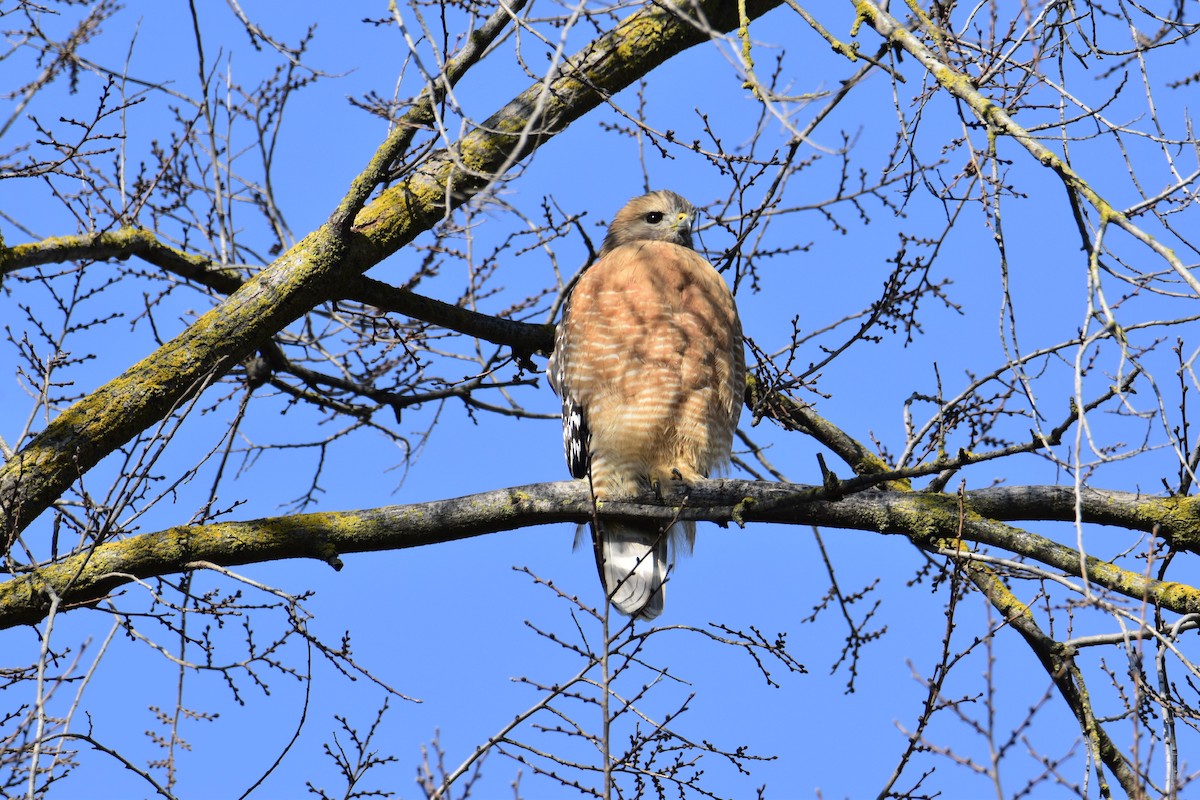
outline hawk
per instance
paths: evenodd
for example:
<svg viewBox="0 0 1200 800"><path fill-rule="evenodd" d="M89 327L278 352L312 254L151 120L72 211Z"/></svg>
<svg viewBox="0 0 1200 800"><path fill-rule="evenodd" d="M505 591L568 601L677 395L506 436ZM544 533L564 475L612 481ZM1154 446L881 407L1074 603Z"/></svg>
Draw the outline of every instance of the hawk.
<svg viewBox="0 0 1200 800"><path fill-rule="evenodd" d="M745 366L741 325L731 292L719 273L692 246L693 205L675 192L660 190L632 199L615 216L596 261L581 273L567 299L546 374L562 402L564 447L572 477L589 479L595 500L618 499L704 478L728 462L745 389ZM591 524L597 564L607 597L622 614L650 620L662 613L665 580L672 561L671 548L692 548L695 523L679 521L667 530L655 520L640 522L607 521Z"/></svg>

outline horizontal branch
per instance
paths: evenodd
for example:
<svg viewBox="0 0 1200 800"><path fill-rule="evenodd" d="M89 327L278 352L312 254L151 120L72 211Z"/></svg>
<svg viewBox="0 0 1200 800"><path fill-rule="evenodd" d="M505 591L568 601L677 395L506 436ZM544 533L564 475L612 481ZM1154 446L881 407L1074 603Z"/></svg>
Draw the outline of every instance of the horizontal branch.
<svg viewBox="0 0 1200 800"><path fill-rule="evenodd" d="M222 269L207 257L186 253L161 242L152 231L142 228L123 228L113 231L55 237L41 241L16 245L8 249L0 259L0 276L22 269L47 264L89 260L126 259L135 256L168 272L223 294L230 294L240 288L244 282L241 271L232 268Z"/></svg>
<svg viewBox="0 0 1200 800"><path fill-rule="evenodd" d="M1200 503L1195 496L1161 496L1084 488L1078 497L1081 521L1142 531L1160 536L1176 549L1200 554ZM1075 521L1077 497L1073 487L1049 485L1045 486L1002 486L968 492L967 496L972 509L983 516L999 520Z"/></svg>
<svg viewBox="0 0 1200 800"><path fill-rule="evenodd" d="M39 621L57 595L61 608L96 603L114 588L132 581L181 572L200 561L228 567L291 558L319 559L338 569L344 554L409 548L552 523L588 521L594 509L584 480L526 485L445 500L343 512L327 512L196 526L181 526L108 543L0 584L0 629ZM1080 557L1076 550L1003 523L1001 519L1056 519L1063 511L1063 488L1038 486L990 489L967 496L964 505L953 495L871 490L832 500L826 487L738 480L700 481L684 497L660 501L652 495L602 505L600 517L709 520L720 524L758 522L820 526L906 536L920 546L935 549L963 540L1000 548L1072 575L1080 574ZM1168 500L1119 492L1088 491L1083 498L1084 521L1157 531L1180 540L1197 542L1196 499ZM1181 613L1200 613L1200 590L1187 585L1159 581L1089 557L1087 579L1110 590ZM1031 499L1045 497L1049 505L1040 509ZM993 519L979 515L985 507Z"/></svg>

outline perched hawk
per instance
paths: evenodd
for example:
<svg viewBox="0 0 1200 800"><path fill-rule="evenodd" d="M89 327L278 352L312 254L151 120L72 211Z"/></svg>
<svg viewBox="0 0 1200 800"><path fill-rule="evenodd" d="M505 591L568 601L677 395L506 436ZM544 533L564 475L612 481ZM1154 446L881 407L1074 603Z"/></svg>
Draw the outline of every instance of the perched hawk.
<svg viewBox="0 0 1200 800"><path fill-rule="evenodd" d="M691 224L696 210L687 200L672 191L657 191L632 199L614 218L597 260L581 274L567 301L547 370L551 385L562 398L564 443L569 469L575 478L590 477L593 496L600 501L703 478L728 461L745 387L745 369L741 325L730 289L714 268L692 248ZM694 523L677 523L667 532L659 522L607 522L592 528L598 567L608 597L620 613L653 620L663 609L663 586L671 561L667 542L690 549L694 540Z"/></svg>

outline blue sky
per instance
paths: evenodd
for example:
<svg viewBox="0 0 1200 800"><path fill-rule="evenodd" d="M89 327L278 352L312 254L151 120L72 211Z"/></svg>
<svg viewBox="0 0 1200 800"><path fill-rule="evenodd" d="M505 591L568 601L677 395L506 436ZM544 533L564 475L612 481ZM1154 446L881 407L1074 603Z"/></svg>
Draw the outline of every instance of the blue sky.
<svg viewBox="0 0 1200 800"><path fill-rule="evenodd" d="M877 794L896 764L925 692L916 678L935 668L945 630L945 589L913 580L926 558L900 537L828 529L819 533L845 593L871 588L852 613L880 606L866 628L887 632L864 647L851 694L846 664L831 674L847 630L834 608L805 623L830 583L809 528L755 525L742 530L702 524L694 556L681 562L660 624L784 632L806 675L772 669L780 688L768 687L746 655L683 630L658 634L648 653L684 683L664 680L647 706L659 715L696 696L675 726L685 735L776 757L741 776L709 759L711 787L719 796L746 797L764 783L767 797L859 797ZM372 772L365 785L416 798L413 769L436 730L451 766L537 698L518 676L552 685L573 675L579 664L528 624L575 637L569 605L513 567L524 567L593 605L600 594L589 553L573 551L574 525L551 525L408 551L346 556L340 573L316 562L252 565L237 572L306 600L313 630L332 643L349 630L357 663L420 704L393 699L372 747L398 759ZM1003 365L1001 284L992 232L970 207L946 234L931 279L949 278L953 308L926 303L919 336L857 345L823 371L817 394L798 395L860 441L880 440L894 454L903 446L904 402L915 392L957 394L970 377ZM266 3L244 5L248 14L280 40L294 41L312 21L318 23L307 62L328 74L289 102L274 180L280 205L296 239L323 222L387 131L346 99L371 91L390 97L402 68L403 44L395 30L360 21L387 15L384 3L297 4L283 14ZM336 775L321 749L342 715L361 728L369 726L386 693L367 680L349 681L316 655L306 712L304 683L268 668L269 693L239 676L240 705L219 675L184 671L183 706L220 717L180 726L192 749L181 758L178 796L239 796L275 761L305 713L304 732L263 786L263 797L300 796L307 780L336 793ZM566 477L557 420L470 415L454 403L407 410L397 427L415 440L439 414L435 431L410 470L397 469L403 455L383 436L359 433L326 451L317 510L342 510L437 499ZM742 286L737 296L746 334L768 353L787 345L795 315L803 332L821 329L877 298L903 231L939 235L947 208L919 189L901 213L869 197L858 211L844 203L831 209L843 232L818 210L794 214L770 227L770 244L806 248L765 263L758 291ZM1060 182L1009 141L1001 141L1009 181L1021 196L1004 200L1004 235L1023 351L1070 339L1085 319L1086 267ZM584 218L595 243L617 207L644 190L636 143L605 128L619 119L601 109L542 148L501 191L503 201L533 217L546 196ZM174 709L181 675L147 644L116 633L82 697L94 737L145 760L155 758L153 708ZM645 94L650 124L688 141L703 135L696 109L702 107L729 149L750 141L759 109L716 44L677 57L648 77ZM786 205L817 205L835 193L843 131L853 142L854 167L876 181L897 136L891 82L876 73L820 127L802 156L820 158L787 185ZM196 63L186 3L134 4L118 13L86 53L97 62L119 66L136 29L129 70L196 93ZM759 70L781 54L795 94L832 90L854 70L785 7L753 24ZM220 494L238 520L280 514L304 487L317 462L314 450L266 452ZM996 729L1004 736L1048 690L1048 677L1012 630L995 636ZM201 7L208 64L249 88L276 62L252 50L225 6ZM70 375L81 393L109 379L155 346L149 325L128 321L107 325L105 346ZM662 160L650 149L644 163L652 188L670 187L703 206L728 192L726 178L684 152ZM240 430L253 443L309 441L322 435L319 416L269 396L259 398ZM42 185L2 180L0 207L39 237L77 232ZM456 93L469 117L484 118L529 83L502 55L465 78ZM1136 191L1110 137L1066 144L1095 186L1119 208L1136 201ZM220 442L233 403L190 415L160 464L171 475ZM479 308L491 313L553 281L554 264L542 248L507 257L497 273L504 290ZM791 481L818 483L817 444L764 423L749 431ZM137 778L106 757L87 753L57 794L71 798L103 785L110 796L149 796ZM1102 465L1095 485L1156 492L1175 467L1171 453L1162 447L1131 462ZM916 147L925 159L963 160L963 151L943 148L963 127L948 97L936 96L925 109ZM106 611L79 609L56 620L52 641L82 651L84 672L114 624ZM1059 468L1036 456L1021 456L966 472L968 484L1071 482ZM198 507L213 476L213 463L137 523L141 532L186 522ZM1028 734L1032 745L1053 757L1068 754L1079 731L1054 695ZM135 164L162 135L168 104L153 98L128 110L127 153ZM1067 414L1073 389L1070 352L1037 377L1038 402L1051 427ZM944 689L972 715L987 716L980 692L989 654L978 644ZM79 92L47 91L26 112L46 120L88 112L100 81L85 72ZM986 742L947 712L936 717L927 734L960 754L987 761ZM988 781L942 759L928 786L954 798L988 791ZM965 650L990 622L981 598L964 599L950 647ZM477 255L521 227L519 220L498 210L476 217ZM0 315L18 321L17 302L53 310L41 287L6 283ZM469 266L446 258L442 273L419 290L454 302ZM207 307L205 298L176 291L158 317L182 326ZM1134 139L1125 151L1149 184L1170 181L1150 146ZM1144 424L1108 416L1095 427L1098 441L1136 443ZM1131 320L1183 314L1180 300L1139 297L1128 305ZM494 754L485 765L487 796L505 793L519 766ZM0 406L20 409L1 431L12 442L29 402L19 385L0 382ZM407 248L375 268L372 277L400 283L421 257ZM1033 758L1012 757L1003 780L1010 796L1042 768ZM587 255L577 236L552 243L558 266L568 276ZM553 415L559 404L544 381L519 395L529 410ZM1160 117L1175 131L1191 93L1161 91ZM1145 106L1131 88L1107 112L1137 127ZM31 659L39 642L30 628L6 632L6 649ZM1154 72L1156 89L1194 68L1166 53ZM235 624L212 633L226 658L237 660L242 632ZM136 315L142 288L130 281L104 293L104 304L131 300ZM264 251L270 242L247 210L245 240ZM267 640L281 625L277 611L260 616L255 639ZM194 584L233 592L237 585L212 573L197 573ZM822 11L844 36L852 16L848 7ZM99 487L122 467L111 459L86 478ZM729 244L726 234L710 228L701 243L716 254ZM523 769L523 797L553 793ZM1037 532L1074 542L1073 527L1038 524ZM1074 781L1086 780L1080 749L1063 770ZM302 667L310 654L290 641L284 662ZM84 286L107 281L106 264L87 269ZM1111 375L1123 367L1119 354L1106 350L1099 355ZM529 742L554 748L559 737L524 730ZM1165 347L1156 380L1167 388L1172 367ZM923 78L910 59L903 61L912 93ZM1078 630L1112 629L1081 611ZM1032 425L1020 417L1002 424L1016 438ZM410 68L398 94L414 95L420 86ZM173 635L150 627L145 634L170 649ZM1095 534L1101 551L1132 545ZM10 348L0 350L1 374L12 375ZM765 138L785 142L777 123L767 122ZM27 239L0 218L8 243ZM801 123L823 102L795 107ZM1018 582L1015 591L1032 599L1039 586ZM615 101L635 109L638 96L627 90ZM200 408L228 390L218 386L200 399ZM877 37L863 30L863 50L873 50ZM1117 251L1146 259L1125 240ZM917 420L933 412L916 402Z"/></svg>

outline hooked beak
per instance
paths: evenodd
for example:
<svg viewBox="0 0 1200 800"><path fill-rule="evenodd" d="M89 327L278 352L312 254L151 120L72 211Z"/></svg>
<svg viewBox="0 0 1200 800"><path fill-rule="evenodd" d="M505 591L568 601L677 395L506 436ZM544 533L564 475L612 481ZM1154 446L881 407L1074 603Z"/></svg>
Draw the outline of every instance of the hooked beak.
<svg viewBox="0 0 1200 800"><path fill-rule="evenodd" d="M692 243L692 224L694 219L694 215L686 212L679 212L676 217L675 226L679 239L691 247Z"/></svg>

